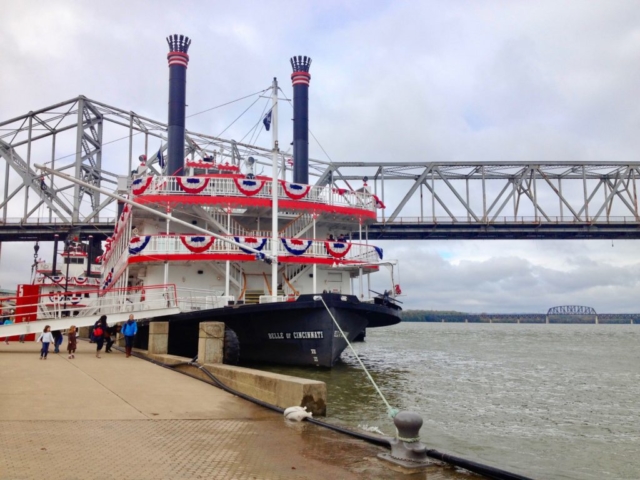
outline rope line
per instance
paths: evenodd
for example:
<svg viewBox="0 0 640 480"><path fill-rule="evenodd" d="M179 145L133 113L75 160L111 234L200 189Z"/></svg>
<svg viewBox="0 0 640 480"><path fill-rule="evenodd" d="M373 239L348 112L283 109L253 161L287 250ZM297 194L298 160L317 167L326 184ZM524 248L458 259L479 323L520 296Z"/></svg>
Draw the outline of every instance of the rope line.
<svg viewBox="0 0 640 480"><path fill-rule="evenodd" d="M321 301L345 340L356 358L365 372L375 389L382 399L387 408L387 411L390 418L394 418L398 414L398 409L391 407L381 391L372 377L356 352L344 333L342 329L338 323L330 310L326 304L322 296L317 296Z"/></svg>

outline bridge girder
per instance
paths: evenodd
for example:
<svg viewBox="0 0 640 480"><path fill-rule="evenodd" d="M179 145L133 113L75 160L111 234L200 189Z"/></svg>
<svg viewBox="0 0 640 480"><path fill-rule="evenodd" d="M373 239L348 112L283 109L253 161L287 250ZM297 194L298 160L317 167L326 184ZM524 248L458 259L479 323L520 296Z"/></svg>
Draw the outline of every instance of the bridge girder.
<svg viewBox="0 0 640 480"><path fill-rule="evenodd" d="M637 182L640 175L640 163L564 161L550 162L332 162L310 159L310 175L317 178L317 184L359 189L362 178L369 177L368 188L387 204L390 216L381 209L377 223L369 231L379 238L640 238L640 216L637 197ZM166 123L80 96L0 123L0 158L5 161L4 191L0 203L0 217L4 225L19 224L28 230L33 223L69 227L81 223L107 225L117 215L104 213L114 207L111 199L101 199L99 194L58 179L48 178L44 189L31 164L43 162L60 171L72 170L77 177L95 186L116 186L118 176L128 176L134 166L134 152L147 154L149 168L159 173L156 156L149 156L149 140L158 140L161 150L166 148ZM238 164L241 158L251 155L263 166L271 165L272 150L187 130L185 142L185 156L215 155L221 161ZM0 224L0 242L4 239ZM282 153L281 164L287 166Z"/></svg>

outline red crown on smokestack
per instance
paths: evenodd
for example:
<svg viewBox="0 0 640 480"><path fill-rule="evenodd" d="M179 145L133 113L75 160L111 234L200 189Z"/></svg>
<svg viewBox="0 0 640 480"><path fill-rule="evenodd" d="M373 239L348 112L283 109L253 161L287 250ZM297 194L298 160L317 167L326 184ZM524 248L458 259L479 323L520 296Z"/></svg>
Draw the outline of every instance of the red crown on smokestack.
<svg viewBox="0 0 640 480"><path fill-rule="evenodd" d="M293 70L291 77L293 86L298 85L304 85L309 86L311 77L309 73L310 65L312 61L311 57L303 56L295 56L290 59Z"/></svg>
<svg viewBox="0 0 640 480"><path fill-rule="evenodd" d="M169 67L176 65L184 66L186 69L189 61L188 51L191 41L189 38L183 35L173 34L166 39L170 49L170 52L167 56Z"/></svg>

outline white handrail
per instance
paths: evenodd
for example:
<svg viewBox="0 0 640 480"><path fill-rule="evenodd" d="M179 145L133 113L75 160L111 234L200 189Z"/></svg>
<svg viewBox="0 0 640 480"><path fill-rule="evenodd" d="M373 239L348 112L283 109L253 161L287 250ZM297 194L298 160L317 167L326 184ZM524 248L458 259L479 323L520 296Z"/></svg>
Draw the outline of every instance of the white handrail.
<svg viewBox="0 0 640 480"><path fill-rule="evenodd" d="M178 178L183 182L190 177L158 177L154 177L149 186L138 196L160 195L211 196L249 198L239 190L233 178L223 178L209 177L206 187L197 193L188 193L181 188L178 182ZM311 186L306 196L296 201L300 202L313 203L360 209L375 212L377 207L374 195L366 192L357 192L335 188L331 186ZM264 182L260 191L250 197L255 198L271 199L271 181L264 179L256 179L257 182ZM286 194L282 185L278 182L278 198L284 200L292 200Z"/></svg>
<svg viewBox="0 0 640 480"><path fill-rule="evenodd" d="M310 257L340 261L348 261L370 263L378 261L379 257L374 246L358 243L350 243L350 249L344 257L337 258L328 253L324 240L312 240L312 244L300 258L306 258ZM193 253L182 241L179 234L162 235L150 235L149 241L145 248L137 255L161 255L182 254L189 255ZM216 253L223 254L243 254L240 248L225 242L214 241L208 249L200 253L212 254ZM282 242L278 240L277 251L279 256L295 256L286 250ZM263 251L271 252L271 238L267 238Z"/></svg>

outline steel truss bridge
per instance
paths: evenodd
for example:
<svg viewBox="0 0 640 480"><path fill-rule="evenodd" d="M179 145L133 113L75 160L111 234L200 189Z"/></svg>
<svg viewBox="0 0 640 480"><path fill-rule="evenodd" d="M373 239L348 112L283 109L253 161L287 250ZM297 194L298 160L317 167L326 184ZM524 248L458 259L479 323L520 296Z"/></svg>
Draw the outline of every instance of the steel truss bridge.
<svg viewBox="0 0 640 480"><path fill-rule="evenodd" d="M640 217L637 194L640 163L598 162L356 162L332 162L310 159L310 175L319 185L334 184L336 188L361 189L365 182L387 207L379 212L378 223L367 227L369 239L640 239ZM112 231L116 208L111 198L101 198L100 194L56 177L43 177L32 167L37 162L103 188L117 190L119 177L128 177L132 169L137 167L137 155L144 153L149 159L147 167L159 173L155 152L166 149L166 123L80 96L0 123L0 157L5 164L0 199L0 241L51 240L54 234L78 233L103 237ZM217 162L239 165L251 155L264 167L271 166L272 151L266 148L241 143L187 130L185 142L185 157L215 156ZM289 158L280 155L280 176L286 173Z"/></svg>

